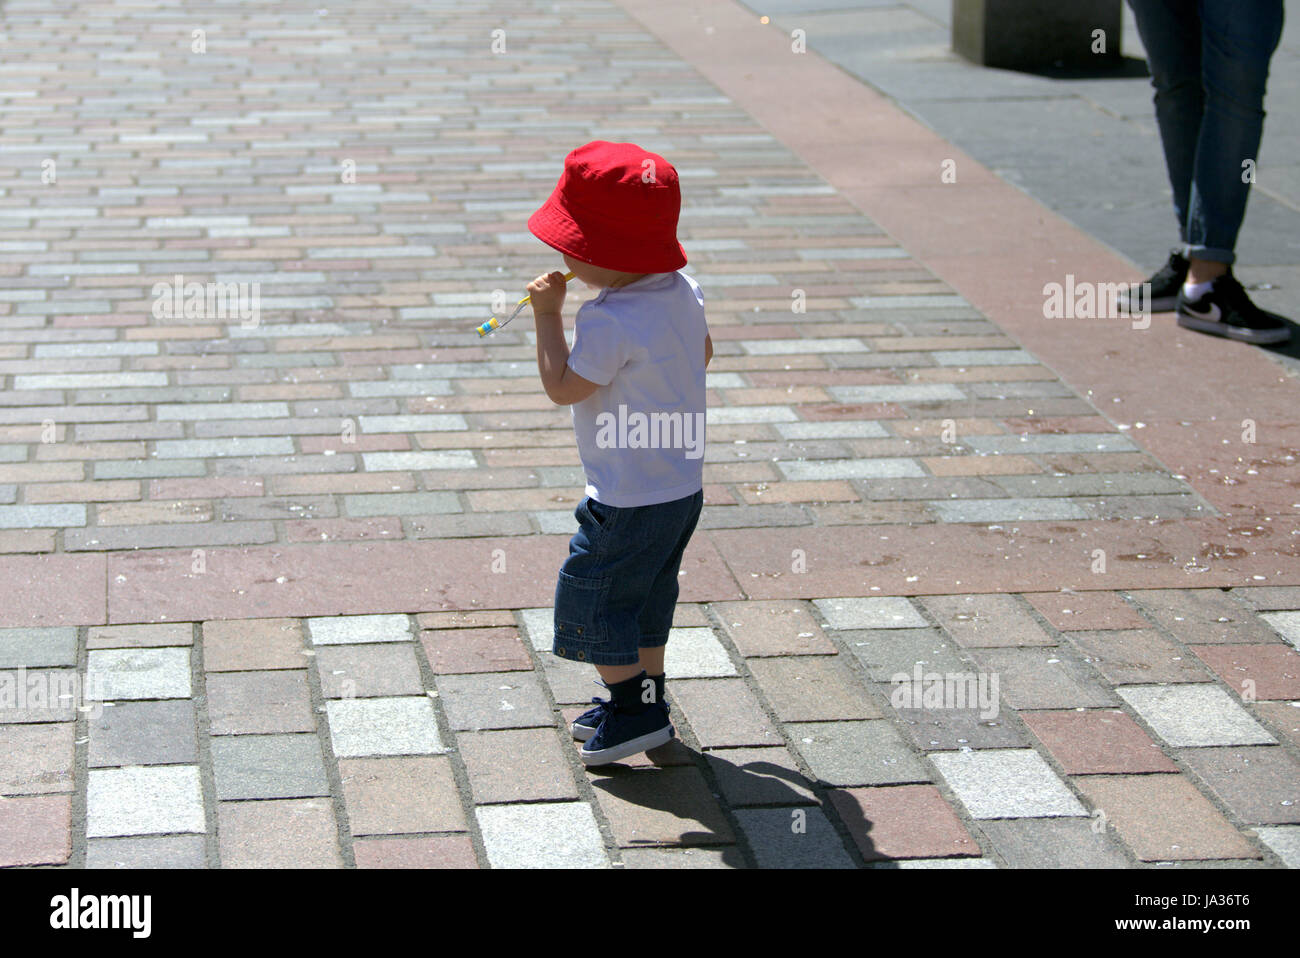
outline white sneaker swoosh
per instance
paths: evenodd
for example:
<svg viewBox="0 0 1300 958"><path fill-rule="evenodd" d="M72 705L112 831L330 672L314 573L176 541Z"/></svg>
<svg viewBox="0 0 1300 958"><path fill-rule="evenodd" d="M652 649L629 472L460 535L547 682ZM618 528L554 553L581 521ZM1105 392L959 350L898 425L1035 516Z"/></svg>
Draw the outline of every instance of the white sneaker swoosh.
<svg viewBox="0 0 1300 958"><path fill-rule="evenodd" d="M1212 303L1209 310L1204 312L1194 309L1188 304L1184 303L1183 307L1185 311L1197 318L1216 322L1222 320L1222 314L1218 304Z"/></svg>

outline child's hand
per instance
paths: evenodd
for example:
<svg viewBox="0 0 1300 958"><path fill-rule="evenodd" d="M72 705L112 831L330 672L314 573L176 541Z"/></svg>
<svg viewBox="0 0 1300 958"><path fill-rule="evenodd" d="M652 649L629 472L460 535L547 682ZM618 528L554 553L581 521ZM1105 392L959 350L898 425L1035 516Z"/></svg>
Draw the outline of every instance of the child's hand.
<svg viewBox="0 0 1300 958"><path fill-rule="evenodd" d="M527 291L530 295L530 303L535 317L544 314L561 314L567 285L563 272L554 271L540 276L526 286Z"/></svg>

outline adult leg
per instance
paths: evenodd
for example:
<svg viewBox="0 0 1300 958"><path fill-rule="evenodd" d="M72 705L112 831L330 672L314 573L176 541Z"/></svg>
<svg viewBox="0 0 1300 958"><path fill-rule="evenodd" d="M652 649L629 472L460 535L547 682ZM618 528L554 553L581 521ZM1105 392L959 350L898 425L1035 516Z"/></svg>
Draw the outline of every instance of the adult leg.
<svg viewBox="0 0 1300 958"><path fill-rule="evenodd" d="M1191 189L1204 109L1201 53L1202 34L1197 0L1129 0L1145 50L1154 88L1154 102L1181 241L1186 244Z"/></svg>
<svg viewBox="0 0 1300 958"><path fill-rule="evenodd" d="M1205 113L1200 130L1191 185L1185 237L1192 266L1188 282L1202 282L1224 272L1235 260L1235 245L1245 213L1253 170L1257 160L1265 113L1263 105L1270 61L1280 39L1283 20L1283 0L1198 0L1202 30L1202 71L1205 94Z"/></svg>

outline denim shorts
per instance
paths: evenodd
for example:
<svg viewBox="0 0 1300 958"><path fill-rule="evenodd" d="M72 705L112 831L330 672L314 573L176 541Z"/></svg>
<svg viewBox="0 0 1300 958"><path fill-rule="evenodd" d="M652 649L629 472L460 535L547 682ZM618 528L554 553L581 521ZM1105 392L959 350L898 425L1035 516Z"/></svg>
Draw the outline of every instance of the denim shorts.
<svg viewBox="0 0 1300 958"><path fill-rule="evenodd" d="M703 491L671 502L637 507L615 508L585 497L574 510L580 528L570 541L570 553L559 574L554 603L554 654L571 660L603 665L630 665L638 662L640 648L666 645L679 592L678 576L682 555L701 514Z"/></svg>

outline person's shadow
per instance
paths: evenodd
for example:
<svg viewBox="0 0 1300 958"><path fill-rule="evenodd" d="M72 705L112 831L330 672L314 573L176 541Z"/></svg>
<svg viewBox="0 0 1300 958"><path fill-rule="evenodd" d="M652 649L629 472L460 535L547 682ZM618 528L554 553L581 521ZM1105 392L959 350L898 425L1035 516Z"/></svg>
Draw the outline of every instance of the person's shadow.
<svg viewBox="0 0 1300 958"><path fill-rule="evenodd" d="M630 838L629 847L681 846L707 848L721 853L721 865L734 868L749 868L742 849L747 845L758 868L814 869L859 867L848 848L855 845L868 864L880 867L898 867L879 858L870 837L871 823L847 794L832 806L849 833L847 842L833 823L833 817L817 798L817 792L825 793L825 783L809 779L793 768L762 760L737 764L726 749L698 753L677 739L644 754L651 764L633 767L616 763L589 768L593 788L625 803L668 814L650 817L644 827L650 834L644 839ZM677 820L699 824L702 829L677 831ZM722 808L724 802L742 828L733 828ZM706 768L713 781L700 774Z"/></svg>

